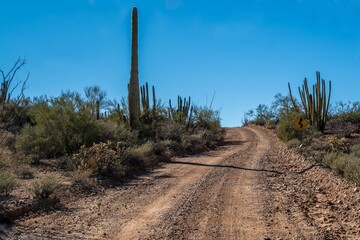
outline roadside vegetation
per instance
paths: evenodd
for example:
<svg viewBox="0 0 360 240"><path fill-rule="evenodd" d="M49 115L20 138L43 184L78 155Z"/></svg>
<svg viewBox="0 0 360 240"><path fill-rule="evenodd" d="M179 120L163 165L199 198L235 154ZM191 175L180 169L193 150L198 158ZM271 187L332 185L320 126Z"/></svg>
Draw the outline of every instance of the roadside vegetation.
<svg viewBox="0 0 360 240"><path fill-rule="evenodd" d="M133 7L132 22L132 43L130 81L128 85L128 96L119 100L108 100L106 92L98 86L86 87L83 93L65 91L56 97L41 96L31 99L24 96L29 73L23 81L13 82L26 63L26 60L19 59L8 73L0 69L2 80L0 87L0 222L10 221L29 212L39 209L44 200L54 204L59 203L59 196L68 196L69 191L75 195L91 193L96 194L100 188L116 184L137 173L146 171L176 156L194 154L214 148L222 143L224 133L221 127L219 112L208 107L193 105L190 97L184 98L176 95L176 102L163 103L156 95L154 85L150 90L147 83L142 86L139 85L137 60L137 9ZM20 199L28 204L19 204Z"/></svg>
<svg viewBox="0 0 360 240"><path fill-rule="evenodd" d="M261 104L254 110L250 110L244 114L243 125L252 124L263 125L276 131L277 136L291 148L311 159L317 162L325 164L335 171L338 174L360 184L360 102L335 102L332 106L330 101L331 91L331 81L328 82L328 87L326 87L326 81L320 78L320 73L316 73L316 82L313 87L309 87L306 78L303 84L298 90L299 94L299 99L294 96L289 85L289 96L283 96L278 93L275 97L275 101L269 106ZM300 131L295 125L295 121L300 117L305 118L310 124Z"/></svg>
<svg viewBox="0 0 360 240"><path fill-rule="evenodd" d="M186 99L178 96L176 105L165 106L160 100L154 99L154 105L149 107L144 97L141 106L138 129L131 129L129 122L129 116L125 100L119 103L106 100L106 92L96 86L86 88L84 94L68 91L57 97L42 96L31 100L24 98L20 101L14 102L10 99L8 103L1 106L1 157L0 168L2 172L13 164L26 163L32 166L40 164L45 159L53 159L59 168L72 171L82 169L91 170L92 175L121 178L137 170L144 170L173 155L193 154L216 147L222 141L223 133L220 124L220 117L218 112L206 107L191 105L190 98ZM16 172L23 178L31 178L32 174L29 167L20 166ZM7 161L10 156L18 160ZM147 90L147 83L143 88Z"/></svg>

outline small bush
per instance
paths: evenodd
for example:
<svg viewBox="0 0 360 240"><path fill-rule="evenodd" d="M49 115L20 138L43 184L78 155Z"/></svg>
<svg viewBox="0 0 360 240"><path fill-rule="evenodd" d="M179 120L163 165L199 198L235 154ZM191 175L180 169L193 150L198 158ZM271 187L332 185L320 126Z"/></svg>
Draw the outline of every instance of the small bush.
<svg viewBox="0 0 360 240"><path fill-rule="evenodd" d="M187 134L182 137L182 141L181 144L182 148L186 151L186 153L194 154L204 150L206 147L207 140L205 139L205 135L204 135L200 133L196 134ZM203 136L204 138L204 139L202 138Z"/></svg>
<svg viewBox="0 0 360 240"><path fill-rule="evenodd" d="M1 171L0 174L0 194L5 194L3 195L8 196L11 192L11 191L15 189L16 185L17 185L16 182L15 178L9 173L4 171Z"/></svg>
<svg viewBox="0 0 360 240"><path fill-rule="evenodd" d="M164 140L162 141L158 141L153 143L153 153L158 156L162 156L168 154L169 148L170 144L171 146L171 141L169 140Z"/></svg>
<svg viewBox="0 0 360 240"><path fill-rule="evenodd" d="M349 142L345 137L341 138L333 136L331 136L328 141L329 146L332 152L333 151L337 151L345 153L350 153L350 147Z"/></svg>
<svg viewBox="0 0 360 240"><path fill-rule="evenodd" d="M157 137L161 140L171 140L179 143L181 142L181 138L185 133L186 131L185 126L177 122L173 121L169 121L162 123L162 125L158 127Z"/></svg>
<svg viewBox="0 0 360 240"><path fill-rule="evenodd" d="M153 143L149 142L146 143L141 145L137 147L130 148L125 151L124 152L122 158L122 164L133 170L143 170L147 169L145 168L154 164L153 159L154 161L153 150Z"/></svg>
<svg viewBox="0 0 360 240"><path fill-rule="evenodd" d="M331 167L335 172L352 180L360 184L360 157L358 157L353 154L346 154L335 152L330 152L332 153L325 154L323 161Z"/></svg>
<svg viewBox="0 0 360 240"><path fill-rule="evenodd" d="M297 148L301 145L301 141L298 139L292 139L290 140L286 143L289 148Z"/></svg>
<svg viewBox="0 0 360 240"><path fill-rule="evenodd" d="M6 164L5 164L3 159L1 158L1 154L0 157L0 170L1 170L6 167Z"/></svg>
<svg viewBox="0 0 360 240"><path fill-rule="evenodd" d="M79 168L83 170L88 169L92 170L94 174L102 176L112 175L118 172L121 159L117 153L116 146L115 147L109 142L107 143L103 143L95 144L91 147L81 147L80 152L72 156Z"/></svg>
<svg viewBox="0 0 360 240"><path fill-rule="evenodd" d="M15 173L19 178L24 179L30 179L34 178L34 174L30 167L26 165L21 165L16 168Z"/></svg>
<svg viewBox="0 0 360 240"><path fill-rule="evenodd" d="M294 111L293 112L289 112L289 114L287 115L283 115L280 119L279 123L276 128L276 133L278 137L282 140L286 142L292 139L301 139L302 134L300 130L296 128L294 123L299 115Z"/></svg>
<svg viewBox="0 0 360 240"><path fill-rule="evenodd" d="M90 178L92 174L92 170L77 170L71 173L71 177L73 178L73 185L76 186L80 187L83 190L92 190L94 187L94 185Z"/></svg>
<svg viewBox="0 0 360 240"><path fill-rule="evenodd" d="M77 169L76 162L69 156L64 156L57 159L56 160L57 167L63 170L68 171L73 171Z"/></svg>
<svg viewBox="0 0 360 240"><path fill-rule="evenodd" d="M352 146L351 145L350 150L351 154L352 154L357 157L360 157L360 144L356 144Z"/></svg>
<svg viewBox="0 0 360 240"><path fill-rule="evenodd" d="M58 183L53 179L49 177L43 180L34 182L31 190L33 194L34 198L39 199L45 199L49 198L50 195L54 193L54 192L58 187Z"/></svg>
<svg viewBox="0 0 360 240"><path fill-rule="evenodd" d="M346 166L345 172L345 176L354 181L358 184L360 184L360 157L357 157L353 155L347 156L347 158L348 162Z"/></svg>

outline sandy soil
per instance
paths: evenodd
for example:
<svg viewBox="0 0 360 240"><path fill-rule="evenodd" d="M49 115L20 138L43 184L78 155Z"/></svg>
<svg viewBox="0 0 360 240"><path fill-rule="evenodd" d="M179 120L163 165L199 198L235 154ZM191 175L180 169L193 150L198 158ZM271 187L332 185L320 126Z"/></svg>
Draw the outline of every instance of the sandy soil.
<svg viewBox="0 0 360 240"><path fill-rule="evenodd" d="M267 235L268 239L360 239L360 198L359 187L335 175L328 169L318 166L302 171L313 164L285 147L271 132L260 127L226 128L226 144L215 151L191 157L177 158L148 174L142 175L120 186L104 190L103 193L64 203L64 209L45 214L31 215L17 221L11 229L7 229L3 239L175 239L264 239Z"/></svg>

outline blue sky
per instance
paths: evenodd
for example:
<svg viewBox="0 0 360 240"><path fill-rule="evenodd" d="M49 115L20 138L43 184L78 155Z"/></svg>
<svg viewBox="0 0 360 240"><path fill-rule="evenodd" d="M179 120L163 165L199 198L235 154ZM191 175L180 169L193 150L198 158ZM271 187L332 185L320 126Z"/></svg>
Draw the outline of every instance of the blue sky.
<svg viewBox="0 0 360 240"><path fill-rule="evenodd" d="M299 86L306 76L312 84L315 80L315 71L320 71L324 79L333 81L333 101L358 101L360 86L360 0L224 0L220 1L186 0L128 0L0 0L0 69L7 71L19 57L25 57L28 61L25 72L30 71L29 86L25 94L31 97L46 94L50 96L58 96L62 90L72 90L82 92L86 86L98 85L106 90L110 99L126 97L130 68L130 27L132 6L137 6L139 13L139 75L141 84L148 83L155 86L158 95L165 103L170 99L176 100L177 95L191 96L194 103L201 105L209 104L215 93L213 108L221 111L222 126L239 126L245 111L256 107L260 103L271 104L276 93L287 94L287 81L294 87Z"/></svg>

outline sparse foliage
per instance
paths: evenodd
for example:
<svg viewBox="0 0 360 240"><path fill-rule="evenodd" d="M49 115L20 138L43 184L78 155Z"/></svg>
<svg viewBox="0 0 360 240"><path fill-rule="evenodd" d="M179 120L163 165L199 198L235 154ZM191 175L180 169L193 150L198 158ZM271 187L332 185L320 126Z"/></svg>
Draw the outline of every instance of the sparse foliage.
<svg viewBox="0 0 360 240"><path fill-rule="evenodd" d="M49 177L42 180L36 181L35 181L32 186L32 191L34 198L39 199L45 199L49 198L50 195L54 193L54 192L59 186L59 184L53 179Z"/></svg>
<svg viewBox="0 0 360 240"><path fill-rule="evenodd" d="M24 93L29 76L29 74L27 74L24 80L19 80L17 76L19 72L24 66L26 63L25 59L18 59L15 63L11 69L6 74L1 68L0 71L1 76L0 91L0 149L4 148L3 144L6 140L9 132L17 132L25 123L28 120L26 114L27 105L27 101L23 101L25 100ZM17 80L15 83L15 78Z"/></svg>
<svg viewBox="0 0 360 240"><path fill-rule="evenodd" d="M5 194L3 195L8 196L12 190L14 190L17 184L15 178L9 173L1 170L0 173L0 194Z"/></svg>

